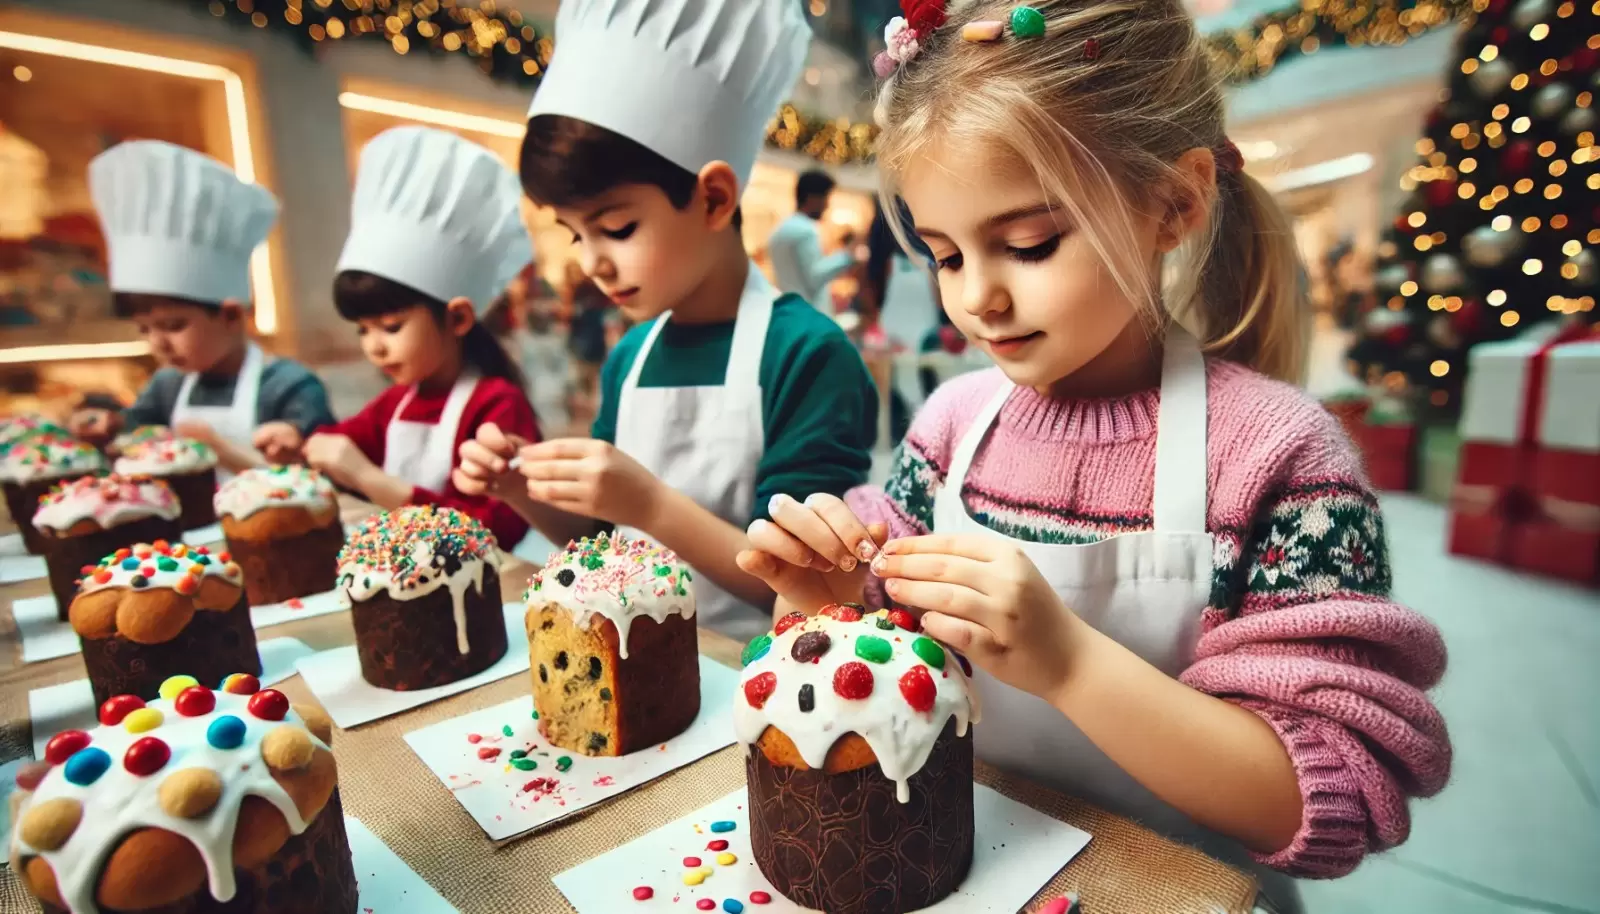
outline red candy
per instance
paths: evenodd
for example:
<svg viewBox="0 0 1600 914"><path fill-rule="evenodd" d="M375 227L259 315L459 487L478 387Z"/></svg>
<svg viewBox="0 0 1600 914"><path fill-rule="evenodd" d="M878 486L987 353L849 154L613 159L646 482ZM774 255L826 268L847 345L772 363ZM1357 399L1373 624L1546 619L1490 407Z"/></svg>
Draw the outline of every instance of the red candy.
<svg viewBox="0 0 1600 914"><path fill-rule="evenodd" d="M894 609L889 611L887 618L896 626L907 631L916 632L918 628L917 620L909 611L902 609Z"/></svg>
<svg viewBox="0 0 1600 914"><path fill-rule="evenodd" d="M872 672L865 664L858 661L851 661L842 665L836 670L833 680L833 688L836 694L846 699L859 700L866 699L872 694L874 683Z"/></svg>
<svg viewBox="0 0 1600 914"><path fill-rule="evenodd" d="M762 672L744 683L743 690L748 703L755 709L761 709L775 691L777 680L775 673L769 672Z"/></svg>
<svg viewBox="0 0 1600 914"><path fill-rule="evenodd" d="M919 665L912 668L900 677L899 686L902 696L914 710L925 713L932 710L936 696L936 687L926 666Z"/></svg>
<svg viewBox="0 0 1600 914"><path fill-rule="evenodd" d="M231 694L246 695L252 695L260 692L261 686L258 678L254 675L241 673L230 676L223 689Z"/></svg>
<svg viewBox="0 0 1600 914"><path fill-rule="evenodd" d="M701 866L702 862L701 858L690 856L682 859L682 865L686 868L697 868Z"/></svg>
<svg viewBox="0 0 1600 914"><path fill-rule="evenodd" d="M726 850L729 846L729 841L721 839L717 839L709 842L707 846L707 850L715 852L720 852Z"/></svg>
<svg viewBox="0 0 1600 914"><path fill-rule="evenodd" d="M474 733L467 736L467 741L472 744L479 744L482 740L482 736L478 734Z"/></svg>
<svg viewBox="0 0 1600 914"><path fill-rule="evenodd" d="M247 704L248 711L253 715L263 720L280 721L284 719L289 709L289 701L282 693L272 689L266 689L253 694Z"/></svg>
<svg viewBox="0 0 1600 914"><path fill-rule="evenodd" d="M174 701L174 708L182 717L198 717L209 713L215 708L216 702L214 693L206 687L197 685L188 687L181 692Z"/></svg>
<svg viewBox="0 0 1600 914"><path fill-rule="evenodd" d="M863 617L862 611L855 606L843 604L831 604L821 610L819 614L831 617L842 622L853 622L860 621Z"/></svg>
<svg viewBox="0 0 1600 914"><path fill-rule="evenodd" d="M42 762L30 762L21 766L16 774L15 781L18 789L27 791L31 791L36 789L50 769L50 765Z"/></svg>
<svg viewBox="0 0 1600 914"><path fill-rule="evenodd" d="M477 751L477 757L481 760L492 760L498 757L501 751L498 747L480 747Z"/></svg>
<svg viewBox="0 0 1600 914"><path fill-rule="evenodd" d="M125 754L123 762L125 769L138 776L146 776L156 773L164 767L171 757L171 751L165 742L158 738L152 736L142 738L132 744Z"/></svg>
<svg viewBox="0 0 1600 914"><path fill-rule="evenodd" d="M57 765L62 764L73 755L91 744L91 737L87 732L80 730L66 730L57 734L49 740L46 746L45 759L50 765Z"/></svg>
<svg viewBox="0 0 1600 914"><path fill-rule="evenodd" d="M124 694L108 698L100 707L98 717L100 723L106 726L118 726L126 716L133 711L145 707L145 702L136 696Z"/></svg>
<svg viewBox="0 0 1600 914"><path fill-rule="evenodd" d="M757 890L751 893L749 897L750 901L754 904L763 905L771 902L771 897L769 893Z"/></svg>
<svg viewBox="0 0 1600 914"><path fill-rule="evenodd" d="M635 900L643 901L651 899L654 893L652 888L647 886L640 886L632 889L632 895Z"/></svg>
<svg viewBox="0 0 1600 914"><path fill-rule="evenodd" d="M798 612L792 612L787 614L778 620L774 628L774 634L779 635L795 625L800 624L806 621L808 617L804 613Z"/></svg>
<svg viewBox="0 0 1600 914"><path fill-rule="evenodd" d="M696 903L696 908L700 910L711 910L715 908L715 903L712 899L706 898L701 898Z"/></svg>

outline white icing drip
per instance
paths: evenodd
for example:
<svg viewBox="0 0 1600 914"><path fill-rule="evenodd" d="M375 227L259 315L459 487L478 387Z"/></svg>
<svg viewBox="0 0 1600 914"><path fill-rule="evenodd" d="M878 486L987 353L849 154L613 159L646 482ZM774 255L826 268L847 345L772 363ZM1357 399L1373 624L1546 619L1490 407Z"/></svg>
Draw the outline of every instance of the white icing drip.
<svg viewBox="0 0 1600 914"><path fill-rule="evenodd" d="M16 441L0 458L0 481L19 483L81 476L106 469L106 462L100 452L87 444L49 432L39 432Z"/></svg>
<svg viewBox="0 0 1600 914"><path fill-rule="evenodd" d="M939 644L945 655L943 670L930 667L912 650L912 643L924 636L901 629L883 630L876 625L877 613L855 623L817 615L773 637L769 651L742 670L741 689L734 699L734 721L738 740L748 747L757 741L769 725L777 728L791 740L808 766L821 770L834 743L848 733L857 733L871 748L885 776L896 782L898 801L910 801L909 778L923 767L948 720L955 717L957 737L965 737L969 724L980 719L976 696L953 653ZM850 661L863 663L873 674L873 690L866 699L847 699L834 692L834 672ZM902 695L898 680L917 666L926 667L935 686L934 706L927 713L914 710ZM806 632L823 632L832 640L828 650L813 662L800 662L791 656L795 641ZM760 710L751 706L743 689L744 683L767 671L776 675L776 687ZM889 642L893 653L885 663L869 662L856 655L856 640L869 635ZM801 711L798 696L803 685L812 685L814 708L808 712Z"/></svg>
<svg viewBox="0 0 1600 914"><path fill-rule="evenodd" d="M240 473L222 485L214 499L214 509L219 516L228 516L242 520L265 508L290 507L337 510L335 489L319 472L301 466L274 466L253 468Z"/></svg>
<svg viewBox="0 0 1600 914"><path fill-rule="evenodd" d="M152 517L159 517L170 520L178 517L181 509L176 497L164 483L147 477L127 477L113 475L104 477L86 477L75 480L50 493L41 503L32 520L35 528L64 531L83 520L94 520L103 530L131 521Z"/></svg>
<svg viewBox="0 0 1600 914"><path fill-rule="evenodd" d="M181 544L173 545L166 554L156 552L149 544L139 544L129 547L134 562L132 568L123 560L102 559L99 570L110 575L105 581L97 581L94 574L86 575L80 583L80 594L111 588L132 588L135 575L144 578L145 583L138 589L164 588L176 590L180 581L191 574L192 569L199 568L198 578L219 577L238 588L243 586L242 572L238 565L220 558L227 553L212 553L204 547L192 547ZM171 558L174 568L163 568L162 558Z"/></svg>
<svg viewBox="0 0 1600 914"><path fill-rule="evenodd" d="M693 591L688 585L693 575L674 553L647 540L605 535L568 544L567 550L554 555L532 576L524 599L526 607L544 603L559 605L572 613L576 627L587 631L595 615L610 620L617 629L620 659L628 659L628 639L633 619L644 616L659 624L674 613L691 620L697 610ZM573 573L569 583L563 583L564 570Z"/></svg>
<svg viewBox="0 0 1600 914"><path fill-rule="evenodd" d="M145 441L128 446L113 465L116 473L138 473L159 476L197 472L215 467L217 460L216 452L202 442L180 438L165 438Z"/></svg>
<svg viewBox="0 0 1600 914"><path fill-rule="evenodd" d="M100 726L90 731L91 744L110 754L111 767L87 788L69 783L65 776L65 765L54 765L16 813L19 823L32 805L57 798L72 798L83 804L82 820L67 842L55 851L41 851L26 844L14 830L12 850L23 856L42 856L51 866L63 901L73 914L96 914L95 897L106 858L129 832L146 826L168 830L192 842L206 864L210 894L218 901L230 901L236 892L232 847L240 806L246 796L258 796L273 804L285 817L292 835L300 835L308 826L288 793L277 783L261 756L261 742L269 732L283 726L305 727L293 710L281 721L260 720L247 711L249 696L217 692L214 712L194 718L180 716L167 700L146 703L164 714L162 725L145 733L130 734L121 726ZM160 785L174 772L196 767L210 769L220 777L224 790L211 812L195 820L167 815L159 803ZM122 760L129 746L147 736L158 737L171 748L171 759L155 774L143 777L127 772ZM206 742L207 727L222 715L232 715L246 723L245 739L237 749L220 750ZM327 748L313 733L313 744Z"/></svg>

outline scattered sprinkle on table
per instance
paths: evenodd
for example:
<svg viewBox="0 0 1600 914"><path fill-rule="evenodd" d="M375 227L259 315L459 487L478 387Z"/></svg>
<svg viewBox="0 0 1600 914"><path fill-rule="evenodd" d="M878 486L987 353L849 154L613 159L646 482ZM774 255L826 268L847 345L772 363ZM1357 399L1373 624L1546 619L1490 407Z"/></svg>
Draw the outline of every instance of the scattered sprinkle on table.
<svg viewBox="0 0 1600 914"><path fill-rule="evenodd" d="M763 905L771 903L771 895L764 891L757 890L752 892L749 897L752 904Z"/></svg>
<svg viewBox="0 0 1600 914"><path fill-rule="evenodd" d="M735 830L736 826L735 822L728 820L722 820L711 823L710 830L714 833L727 833Z"/></svg>
<svg viewBox="0 0 1600 914"><path fill-rule="evenodd" d="M713 900L706 898L701 898L696 903L696 908L700 910L710 910L714 909L716 905Z"/></svg>
<svg viewBox="0 0 1600 914"><path fill-rule="evenodd" d="M568 756L560 756L556 762L556 767L559 772L565 772L570 769L573 760Z"/></svg>
<svg viewBox="0 0 1600 914"><path fill-rule="evenodd" d="M717 852L727 850L729 846L729 841L722 839L716 839L709 842L707 846L707 850Z"/></svg>
<svg viewBox="0 0 1600 914"><path fill-rule="evenodd" d="M640 886L632 889L632 895L635 900L642 901L648 900L652 898L654 893L652 888L648 886Z"/></svg>
<svg viewBox="0 0 1600 914"><path fill-rule="evenodd" d="M508 724L502 726L502 733L505 737L509 737L513 736L514 732L512 727Z"/></svg>
<svg viewBox="0 0 1600 914"><path fill-rule="evenodd" d="M682 865L687 868L698 868L702 866L702 862L701 858L691 856L683 858Z"/></svg>
<svg viewBox="0 0 1600 914"><path fill-rule="evenodd" d="M728 914L739 914L743 911L744 907L743 903L734 898L728 898L723 901L722 908Z"/></svg>
<svg viewBox="0 0 1600 914"><path fill-rule="evenodd" d="M712 870L704 868L695 869L687 870L683 875L682 880L685 885L692 886L701 885L712 872Z"/></svg>
<svg viewBox="0 0 1600 914"><path fill-rule="evenodd" d="M730 866L737 862L737 858L732 852L724 852L717 855L716 862L722 866Z"/></svg>

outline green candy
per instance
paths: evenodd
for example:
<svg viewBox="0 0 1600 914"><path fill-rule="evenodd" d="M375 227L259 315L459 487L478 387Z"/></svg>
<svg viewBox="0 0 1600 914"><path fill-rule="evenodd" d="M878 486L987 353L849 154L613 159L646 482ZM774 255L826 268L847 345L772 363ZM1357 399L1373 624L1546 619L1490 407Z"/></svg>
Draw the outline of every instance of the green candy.
<svg viewBox="0 0 1600 914"><path fill-rule="evenodd" d="M174 559L167 557L160 557L157 562L158 569L162 571L176 571L178 567L177 563Z"/></svg>
<svg viewBox="0 0 1600 914"><path fill-rule="evenodd" d="M1023 39L1039 38L1045 34L1046 19L1038 10L1029 6L1018 6L1012 10L1010 18L1011 31L1015 37Z"/></svg>
<svg viewBox="0 0 1600 914"><path fill-rule="evenodd" d="M537 768L537 762L525 757L520 758L512 758L511 765L516 769L522 771L530 771Z"/></svg>
<svg viewBox="0 0 1600 914"><path fill-rule="evenodd" d="M771 647L772 639L770 635L762 635L749 642L744 649L741 655L741 666L746 666L765 655Z"/></svg>
<svg viewBox="0 0 1600 914"><path fill-rule="evenodd" d="M912 651L929 666L935 669L942 669L945 663L945 653L943 648L931 639L924 637L919 637L912 644Z"/></svg>
<svg viewBox="0 0 1600 914"><path fill-rule="evenodd" d="M885 663L891 658L893 651L892 645L886 640L872 636L862 636L855 639L855 653L857 657L872 663Z"/></svg>
<svg viewBox="0 0 1600 914"><path fill-rule="evenodd" d="M565 772L570 769L573 760L568 756L560 756L556 762L556 767L559 772Z"/></svg>
<svg viewBox="0 0 1600 914"><path fill-rule="evenodd" d="M507 737L511 737L514 732L511 726L509 724L503 725L502 730L503 735Z"/></svg>
<svg viewBox="0 0 1600 914"><path fill-rule="evenodd" d="M878 629L888 631L892 631L898 627L884 615L876 618L875 624Z"/></svg>
<svg viewBox="0 0 1600 914"><path fill-rule="evenodd" d="M526 757L527 753L526 750L519 749L510 751L510 759L514 761Z"/></svg>
<svg viewBox="0 0 1600 914"><path fill-rule="evenodd" d="M532 720L537 720L541 717L537 710L533 710L531 716Z"/></svg>

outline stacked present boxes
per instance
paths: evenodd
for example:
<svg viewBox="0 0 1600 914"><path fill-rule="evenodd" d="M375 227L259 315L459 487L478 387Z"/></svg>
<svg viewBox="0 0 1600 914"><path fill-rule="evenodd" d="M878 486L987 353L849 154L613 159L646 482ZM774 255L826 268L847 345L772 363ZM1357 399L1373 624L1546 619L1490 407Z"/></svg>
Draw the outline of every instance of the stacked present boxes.
<svg viewBox="0 0 1600 914"><path fill-rule="evenodd" d="M1463 443L1457 480L1451 499L1450 552L1588 586L1600 586L1600 338L1588 328L1569 327L1557 334L1478 345L1471 350L1461 429Z"/></svg>

